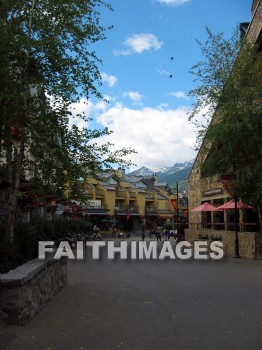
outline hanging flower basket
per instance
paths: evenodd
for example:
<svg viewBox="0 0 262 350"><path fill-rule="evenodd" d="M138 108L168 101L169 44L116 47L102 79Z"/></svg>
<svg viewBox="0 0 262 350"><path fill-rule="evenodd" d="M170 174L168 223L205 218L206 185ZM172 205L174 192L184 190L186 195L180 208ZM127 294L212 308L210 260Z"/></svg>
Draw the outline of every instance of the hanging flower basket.
<svg viewBox="0 0 262 350"><path fill-rule="evenodd" d="M47 206L47 211L50 212L54 212L56 211L58 207L56 202L55 201L51 201Z"/></svg>
<svg viewBox="0 0 262 350"><path fill-rule="evenodd" d="M24 210L31 210L37 208L39 204L38 200L38 196L35 194L24 192L20 194L19 193L18 199L18 203L21 209Z"/></svg>
<svg viewBox="0 0 262 350"><path fill-rule="evenodd" d="M62 215L65 216L72 216L73 212L72 208L70 207L68 208L66 208L63 213Z"/></svg>

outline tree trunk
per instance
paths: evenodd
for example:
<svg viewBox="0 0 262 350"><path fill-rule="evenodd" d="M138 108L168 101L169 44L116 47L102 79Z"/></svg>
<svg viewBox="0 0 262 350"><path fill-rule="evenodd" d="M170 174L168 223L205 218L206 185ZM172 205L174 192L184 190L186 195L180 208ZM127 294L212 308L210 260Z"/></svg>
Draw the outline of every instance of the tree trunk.
<svg viewBox="0 0 262 350"><path fill-rule="evenodd" d="M15 218L17 203L17 199L19 191L20 180L22 171L22 166L24 155L25 135L25 131L24 127L21 127L20 141L17 158L14 163L12 159L12 154L9 152L12 152L12 144L10 147L8 151L7 150L8 155L9 179L11 183L11 187L9 190L8 201L8 205L7 222L5 234L5 239L13 243L14 237L14 226Z"/></svg>
<svg viewBox="0 0 262 350"><path fill-rule="evenodd" d="M14 226L17 203L17 199L19 191L20 180L21 176L24 157L24 152L26 137L26 122L28 122L28 116L30 112L28 110L28 103L30 96L30 84L28 78L28 74L30 63L30 55L27 50L25 53L25 58L23 74L20 75L24 78L23 85L24 86L23 93L23 124L19 125L20 129L20 138L18 148L17 156L15 156L15 162L9 164L10 166L10 174L12 174L11 188L9 193L8 204L7 224L5 234L5 238L13 243L14 237ZM28 21L27 28L28 39L30 40L31 38L32 23L34 12L36 0L32 0L30 16ZM8 156L11 156L9 162L12 158L12 139L10 143L11 151ZM12 167L15 166L15 169Z"/></svg>

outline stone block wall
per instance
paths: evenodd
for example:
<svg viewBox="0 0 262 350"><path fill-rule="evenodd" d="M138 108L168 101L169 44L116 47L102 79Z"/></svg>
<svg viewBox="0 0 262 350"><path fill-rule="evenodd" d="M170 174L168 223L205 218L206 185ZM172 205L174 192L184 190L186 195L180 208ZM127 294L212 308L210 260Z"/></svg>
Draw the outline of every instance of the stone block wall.
<svg viewBox="0 0 262 350"><path fill-rule="evenodd" d="M203 149L199 153L192 169L190 175L188 179L188 195L189 223L197 223L195 222L201 223L201 212L192 212L191 210L196 207L200 205L202 201L206 201L223 198L225 199L230 196L223 187L221 180L216 176L208 178L200 178L200 166L204 161L207 151L203 145ZM222 193L218 195L206 196L206 198L203 194L204 192L213 189L220 189Z"/></svg>
<svg viewBox="0 0 262 350"><path fill-rule="evenodd" d="M185 229L185 240L193 244L194 241L202 239L211 242L218 239L222 241L225 254L229 256L234 256L235 250L235 232L233 231L209 230L195 229ZM262 259L262 234L251 232L239 232L239 255L244 258L252 259L253 260Z"/></svg>
<svg viewBox="0 0 262 350"><path fill-rule="evenodd" d="M250 24L247 36L249 39L257 41L260 35L261 35L262 25L262 4L261 0L255 0L254 2L253 0L252 10L252 14L253 16L251 24Z"/></svg>
<svg viewBox="0 0 262 350"><path fill-rule="evenodd" d="M52 256L43 261L36 258L5 274L0 274L0 317L5 320L5 322L22 325L37 315L59 290L61 290L66 283L67 279L67 259L63 258L59 260L54 260Z"/></svg>
<svg viewBox="0 0 262 350"><path fill-rule="evenodd" d="M255 237L255 252L254 259L258 260L262 260L262 234L256 234Z"/></svg>

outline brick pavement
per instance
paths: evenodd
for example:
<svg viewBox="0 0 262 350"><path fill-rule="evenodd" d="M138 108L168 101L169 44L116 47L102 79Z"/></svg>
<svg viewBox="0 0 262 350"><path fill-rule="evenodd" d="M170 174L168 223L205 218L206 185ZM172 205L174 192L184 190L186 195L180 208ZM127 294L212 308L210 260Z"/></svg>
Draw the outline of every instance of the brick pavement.
<svg viewBox="0 0 262 350"><path fill-rule="evenodd" d="M98 261L91 260L83 261L71 261L68 265L68 284L46 307L37 317L26 325L21 327L12 325L0 331L0 350L111 350L115 349L130 350L140 349L145 350L207 350L211 349L222 350L262 350L262 277L262 261L227 258L221 261L183 261L179 260L149 261L109 261L105 258Z"/></svg>

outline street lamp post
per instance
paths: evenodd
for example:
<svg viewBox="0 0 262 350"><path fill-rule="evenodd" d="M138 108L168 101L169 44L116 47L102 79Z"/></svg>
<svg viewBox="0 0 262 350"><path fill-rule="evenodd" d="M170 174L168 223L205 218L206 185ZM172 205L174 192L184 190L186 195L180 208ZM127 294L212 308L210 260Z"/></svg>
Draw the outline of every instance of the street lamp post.
<svg viewBox="0 0 262 350"><path fill-rule="evenodd" d="M240 258L239 251L239 245L238 228L237 212L238 213L237 203L238 201L237 194L235 191L234 198L235 203L234 208L234 219L235 237L235 253L234 258Z"/></svg>
<svg viewBox="0 0 262 350"><path fill-rule="evenodd" d="M239 246L238 227L238 222L237 218L238 208L237 209L238 198L236 190L232 190L231 183L232 180L235 179L235 175L222 175L221 178L223 185L231 196L233 197L234 194L234 203L235 201L234 208L234 219L235 239L235 253L234 258L240 258L239 251ZM235 169L235 164L234 166L234 171Z"/></svg>
<svg viewBox="0 0 262 350"><path fill-rule="evenodd" d="M178 230L179 214L179 204L178 189L178 182L177 180L176 187L177 202L176 211L176 220L177 230Z"/></svg>

